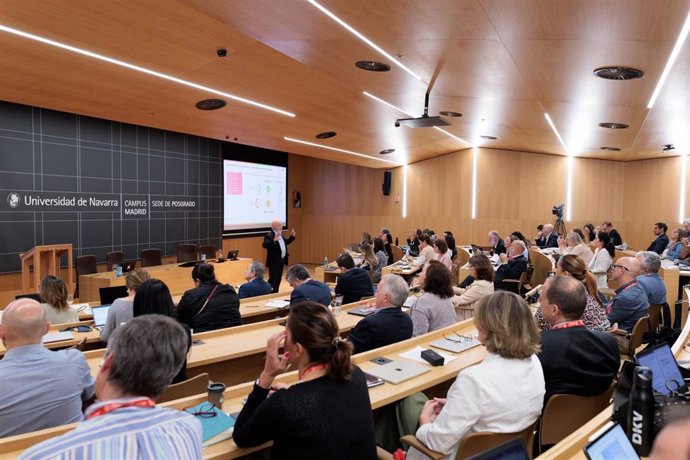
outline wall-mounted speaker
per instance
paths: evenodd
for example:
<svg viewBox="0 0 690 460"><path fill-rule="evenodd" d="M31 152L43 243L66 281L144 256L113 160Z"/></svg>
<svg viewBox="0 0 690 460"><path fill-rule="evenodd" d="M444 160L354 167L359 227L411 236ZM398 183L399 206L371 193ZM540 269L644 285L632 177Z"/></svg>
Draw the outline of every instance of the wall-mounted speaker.
<svg viewBox="0 0 690 460"><path fill-rule="evenodd" d="M389 171L385 171L384 174L384 178L382 187L383 195L387 196L390 195L391 186L392 180L392 173Z"/></svg>

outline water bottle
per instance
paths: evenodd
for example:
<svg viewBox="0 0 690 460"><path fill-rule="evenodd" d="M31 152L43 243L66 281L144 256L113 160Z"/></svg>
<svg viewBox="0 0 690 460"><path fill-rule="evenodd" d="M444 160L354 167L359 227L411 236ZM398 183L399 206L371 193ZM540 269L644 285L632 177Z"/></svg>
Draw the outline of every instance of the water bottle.
<svg viewBox="0 0 690 460"><path fill-rule="evenodd" d="M395 239L395 246L398 246L399 244L399 240L397 236Z"/></svg>
<svg viewBox="0 0 690 460"><path fill-rule="evenodd" d="M652 387L652 371L649 367L639 366L635 370L632 389L630 395L628 414L628 436L638 455L642 457L648 456L651 450L653 441L654 425L654 399Z"/></svg>
<svg viewBox="0 0 690 460"><path fill-rule="evenodd" d="M206 255L207 254L203 253L201 255L201 261L204 262L206 261Z"/></svg>
<svg viewBox="0 0 690 460"><path fill-rule="evenodd" d="M328 267L329 261L328 263L328 258L326 257L324 257L324 259L323 263L324 269Z"/></svg>

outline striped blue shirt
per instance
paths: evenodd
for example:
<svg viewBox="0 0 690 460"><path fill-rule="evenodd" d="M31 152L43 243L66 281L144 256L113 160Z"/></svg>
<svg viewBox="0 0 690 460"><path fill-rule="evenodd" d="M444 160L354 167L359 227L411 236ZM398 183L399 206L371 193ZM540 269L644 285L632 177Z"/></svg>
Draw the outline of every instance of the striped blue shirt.
<svg viewBox="0 0 690 460"><path fill-rule="evenodd" d="M123 407L106 414L83 422L74 430L39 444L24 452L20 458L24 460L51 459L70 460L93 459L106 460L125 459L129 460L138 459L144 460L163 459L201 459L202 430L200 422L193 416L182 411L161 408ZM100 407L102 403L90 407L86 415ZM107 401L107 403L127 401L123 399Z"/></svg>

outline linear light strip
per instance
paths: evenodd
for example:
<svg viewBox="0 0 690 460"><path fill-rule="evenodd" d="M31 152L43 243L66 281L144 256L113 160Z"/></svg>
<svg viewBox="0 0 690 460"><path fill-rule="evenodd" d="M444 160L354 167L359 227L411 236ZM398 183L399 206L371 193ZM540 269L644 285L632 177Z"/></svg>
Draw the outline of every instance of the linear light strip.
<svg viewBox="0 0 690 460"><path fill-rule="evenodd" d="M477 166L478 148L473 147L472 152L472 178L471 201L471 218L474 219L476 218L477 188Z"/></svg>
<svg viewBox="0 0 690 460"><path fill-rule="evenodd" d="M290 112L235 95L175 77L143 67L139 66L90 51L69 45L46 38L9 27L0 24L0 30L15 35L79 54L133 70L176 83L220 96L277 113L291 117L297 116Z"/></svg>
<svg viewBox="0 0 690 460"><path fill-rule="evenodd" d="M559 141L566 151L567 154L570 155L570 151L568 147L560 135L548 113L545 113L544 115L551 129L554 133L558 139Z"/></svg>
<svg viewBox="0 0 690 460"><path fill-rule="evenodd" d="M288 141L302 144L325 149L339 152L347 154L364 158L368 160L383 162L400 166L401 163L383 159L373 157L368 155L334 147L322 145L311 142L293 138L287 136L283 138Z"/></svg>
<svg viewBox="0 0 690 460"><path fill-rule="evenodd" d="M456 140L462 142L471 146L475 146L473 144L463 139L458 136L454 135L443 129L436 126L433 127L433 128Z"/></svg>
<svg viewBox="0 0 690 460"><path fill-rule="evenodd" d="M685 218L686 196L686 190L687 184L686 179L688 174L687 165L687 153L683 153L681 156L680 181L679 198L679 222L682 224Z"/></svg>
<svg viewBox="0 0 690 460"><path fill-rule="evenodd" d="M317 8L347 30L369 46L381 54L410 75L421 81L422 78L395 58L344 21L314 0L309 0L307 1Z"/></svg>
<svg viewBox="0 0 690 460"><path fill-rule="evenodd" d="M406 218L407 216L407 183L408 165L406 164L404 165L403 166L403 189L402 196L402 218Z"/></svg>
<svg viewBox="0 0 690 460"><path fill-rule="evenodd" d="M667 78L677 58L690 30L690 13L689 13L674 46L664 69L661 75L647 106L650 110L654 105Z"/></svg>
<svg viewBox="0 0 690 460"><path fill-rule="evenodd" d="M572 199L573 176L574 162L574 157L569 155L567 158L567 182L566 199L565 219L568 223L571 221Z"/></svg>

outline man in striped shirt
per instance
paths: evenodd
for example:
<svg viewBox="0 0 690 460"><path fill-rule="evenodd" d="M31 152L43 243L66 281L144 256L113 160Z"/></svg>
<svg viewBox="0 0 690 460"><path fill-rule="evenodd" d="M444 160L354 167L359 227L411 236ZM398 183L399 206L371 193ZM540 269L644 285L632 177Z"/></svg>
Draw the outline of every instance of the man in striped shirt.
<svg viewBox="0 0 690 460"><path fill-rule="evenodd" d="M48 459L201 459L201 423L187 412L155 407L154 399L162 393L179 370L185 359L188 338L183 328L173 319L159 315L145 315L135 318L116 330L110 338L105 356L95 383L95 392L99 401L86 411L85 420L76 429L58 437L43 442L26 451L20 458L25 460Z"/></svg>

